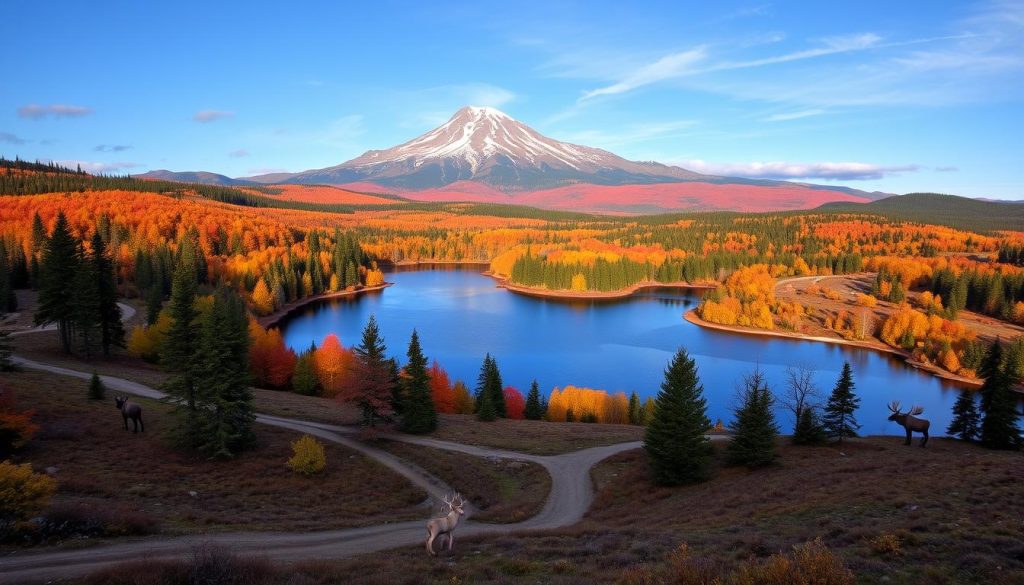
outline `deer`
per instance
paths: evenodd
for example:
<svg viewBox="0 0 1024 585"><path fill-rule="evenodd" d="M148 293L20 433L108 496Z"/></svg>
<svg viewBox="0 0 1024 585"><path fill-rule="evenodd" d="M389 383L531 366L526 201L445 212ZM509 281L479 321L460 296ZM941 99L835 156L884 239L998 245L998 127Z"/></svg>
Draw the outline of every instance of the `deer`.
<svg viewBox="0 0 1024 585"><path fill-rule="evenodd" d="M911 445L912 432L919 432L924 435L919 445L924 448L929 438L928 432L930 425L930 421L915 417L925 412L922 406L914 406L906 413L900 413L900 402L891 402L888 406L891 413L887 420L896 422L904 427L906 431L906 438L905 445Z"/></svg>
<svg viewBox="0 0 1024 585"><path fill-rule="evenodd" d="M115 402L117 409L121 412L124 423L124 429L128 431L128 420L131 419L133 423L133 432L136 433L140 431L144 432L144 424L142 418L142 409L140 405L133 402L129 401L127 397L120 396L115 398Z"/></svg>
<svg viewBox="0 0 1024 585"><path fill-rule="evenodd" d="M448 508L448 513L444 516L437 518L431 518L427 523L426 551L432 556L436 556L433 546L435 539L442 535L447 536L447 550L452 552L453 544L453 534L459 522L461 516L465 514L464 506L466 502L459 492L451 495L446 495L443 501Z"/></svg>

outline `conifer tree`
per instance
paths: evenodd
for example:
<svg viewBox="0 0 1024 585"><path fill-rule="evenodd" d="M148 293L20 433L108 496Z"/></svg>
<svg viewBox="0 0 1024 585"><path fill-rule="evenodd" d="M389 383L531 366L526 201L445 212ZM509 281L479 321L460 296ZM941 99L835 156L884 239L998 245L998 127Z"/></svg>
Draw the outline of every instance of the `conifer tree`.
<svg viewBox="0 0 1024 585"><path fill-rule="evenodd" d="M12 357L13 349L10 335L8 331L4 330L0 332L0 372L6 372L17 371L19 368L13 361Z"/></svg>
<svg viewBox="0 0 1024 585"><path fill-rule="evenodd" d="M630 396L628 406L628 418L629 424L636 425L642 424L642 419L643 415L641 403L638 395L634 390Z"/></svg>
<svg viewBox="0 0 1024 585"><path fill-rule="evenodd" d="M502 378L495 359L488 353L485 357L478 379L476 390L476 406L479 411L483 403L482 399L484 395L488 395L488 400L497 417L502 418L506 417L504 399Z"/></svg>
<svg viewBox="0 0 1024 585"><path fill-rule="evenodd" d="M197 448L202 439L202 430L199 423L195 375L196 355L199 343L199 332L196 326L198 312L195 306L197 285L195 264L191 247L186 239L173 275L169 309L171 323L164 341L161 358L162 365L174 375L163 385L175 407L175 412L179 420L172 432L172 438L178 447L186 449Z"/></svg>
<svg viewBox="0 0 1024 585"><path fill-rule="evenodd" d="M661 484L670 485L703 481L709 476L711 445L705 435L711 424L706 413L706 404L695 363L681 347L666 369L661 389L654 403L653 414L645 433L644 446L656 481Z"/></svg>
<svg viewBox="0 0 1024 585"><path fill-rule="evenodd" d="M316 372L314 361L315 346L300 355L297 360L291 382L293 391L301 395L314 396L318 394L318 386L319 382Z"/></svg>
<svg viewBox="0 0 1024 585"><path fill-rule="evenodd" d="M106 388L98 374L94 372L90 380L88 391L88 398L92 400L104 400L105 398Z"/></svg>
<svg viewBox="0 0 1024 585"><path fill-rule="evenodd" d="M162 308L163 298L163 293L160 284L155 284L150 287L146 293L146 319L147 325L152 325L156 323L159 317L160 312Z"/></svg>
<svg viewBox="0 0 1024 585"><path fill-rule="evenodd" d="M6 246L1 238L0 240L0 315L17 310L17 298L14 292L14 277Z"/></svg>
<svg viewBox="0 0 1024 585"><path fill-rule="evenodd" d="M965 441L975 441L980 433L980 418L974 394L968 390L961 390L953 407L953 418L946 431L948 435L957 437Z"/></svg>
<svg viewBox="0 0 1024 585"><path fill-rule="evenodd" d="M793 443L799 445L819 445L825 443L828 438L817 411L816 407L812 405L807 405L800 413L795 425L792 440Z"/></svg>
<svg viewBox="0 0 1024 585"><path fill-rule="evenodd" d="M1017 410L1017 400L1012 389L1016 382L1013 364L1009 364L1003 355L1000 339L996 339L987 352L980 369L979 374L986 380L980 390L982 418L980 432L980 441L983 446L993 449L1019 449L1021 445L1020 430L1017 425L1019 414Z"/></svg>
<svg viewBox="0 0 1024 585"><path fill-rule="evenodd" d="M396 366L386 355L386 346L380 334L376 319L372 314L363 331L361 343L354 348L357 363L355 380L351 387L338 395L340 399L353 401L362 409L364 425L375 426L377 419L389 419L394 412L394 404L396 381Z"/></svg>
<svg viewBox="0 0 1024 585"><path fill-rule="evenodd" d="M540 396L538 380L533 380L526 400L524 412L524 417L529 420L540 420L545 416L544 407Z"/></svg>
<svg viewBox="0 0 1024 585"><path fill-rule="evenodd" d="M124 347L125 333L122 323L120 309L117 303L116 277L114 264L107 252L107 245L98 231L93 235L91 242L92 253L90 258L96 280L96 289L98 296L98 318L100 333L100 342L104 354L109 357L112 347Z"/></svg>
<svg viewBox="0 0 1024 585"><path fill-rule="evenodd" d="M497 412L492 397L490 393L485 392L479 394L475 402L475 406L477 411L477 417L479 421L490 422L497 420Z"/></svg>
<svg viewBox="0 0 1024 585"><path fill-rule="evenodd" d="M67 354L72 351L74 311L73 300L75 295L74 284L74 276L77 272L81 261L78 244L71 231L70 226L64 214L59 212L50 238L43 238L42 258L39 265L38 285L39 289L38 306L34 316L35 323L39 325L57 323L62 347Z"/></svg>
<svg viewBox="0 0 1024 585"><path fill-rule="evenodd" d="M823 426L828 437L836 439L841 443L844 437L857 437L856 432L860 427L855 418L855 412L861 400L853 393L854 385L850 364L845 362L840 376L826 405Z"/></svg>
<svg viewBox="0 0 1024 585"><path fill-rule="evenodd" d="M732 425L733 436L726 450L727 460L733 465L742 465L752 468L763 467L774 463L777 458L776 441L778 430L772 409L774 399L761 371L756 369L751 375L745 377L740 396L740 405L734 409L735 420Z"/></svg>
<svg viewBox="0 0 1024 585"><path fill-rule="evenodd" d="M195 382L198 389L200 439L195 447L212 458L226 459L255 444L254 422L255 416L249 384L248 354L249 346L248 320L245 305L241 298L233 291L221 290L215 294L212 308L201 319L200 334L195 361Z"/></svg>
<svg viewBox="0 0 1024 585"><path fill-rule="evenodd" d="M72 324L74 335L79 341L79 345L87 358L91 358L101 343L100 309L101 305L96 267L91 258L83 257L79 263L76 271L72 277L73 294L71 298Z"/></svg>
<svg viewBox="0 0 1024 585"><path fill-rule="evenodd" d="M437 414L430 388L430 379L427 369L427 359L423 354L418 335L414 328L410 341L407 353L408 361L405 367L401 383L403 387L404 401L402 415L402 428L405 432L419 434L431 432L437 428Z"/></svg>

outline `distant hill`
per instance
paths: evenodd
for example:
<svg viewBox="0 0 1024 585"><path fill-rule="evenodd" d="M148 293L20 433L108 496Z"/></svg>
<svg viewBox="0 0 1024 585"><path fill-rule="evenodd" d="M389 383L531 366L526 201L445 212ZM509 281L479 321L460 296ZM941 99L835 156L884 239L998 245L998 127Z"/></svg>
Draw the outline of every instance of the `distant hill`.
<svg viewBox="0 0 1024 585"><path fill-rule="evenodd" d="M259 183L242 179L235 179L216 173L201 171L175 172L167 170L156 170L134 176L138 177L137 178L179 182L226 186L247 186L256 185Z"/></svg>
<svg viewBox="0 0 1024 585"><path fill-rule="evenodd" d="M822 211L835 212L871 213L923 223L936 224L974 231L988 231L1001 230L1024 231L1024 202L983 200L950 195L930 193L913 193L890 197L867 203L829 202L817 208Z"/></svg>

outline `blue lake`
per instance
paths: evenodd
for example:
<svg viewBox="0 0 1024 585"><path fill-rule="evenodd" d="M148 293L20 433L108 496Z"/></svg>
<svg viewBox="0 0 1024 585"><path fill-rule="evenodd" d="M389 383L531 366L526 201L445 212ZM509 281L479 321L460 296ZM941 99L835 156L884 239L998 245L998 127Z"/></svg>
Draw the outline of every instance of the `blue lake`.
<svg viewBox="0 0 1024 585"><path fill-rule="evenodd" d="M708 403L709 417L729 422L739 381L756 367L762 369L776 394L783 391L787 367L805 365L813 369L824 401L834 385L844 361L850 361L861 406L857 416L863 434L902 434L902 428L886 420L888 401L922 405L936 435L944 434L959 387L906 365L901 360L878 352L822 343L717 332L688 323L681 316L698 302L698 297L675 291L654 291L619 301L552 301L518 295L496 287L494 280L471 268L443 267L390 272L386 279L395 286L353 298L323 301L296 312L281 324L286 343L298 352L334 332L346 347L358 344L362 330L370 316L375 314L391 354L403 362L411 331L417 329L427 358L438 360L451 376L474 387L485 353L495 355L505 383L524 392L535 378L546 396L554 386L574 385L651 396L657 394L666 364L679 346L685 347L696 361ZM791 432L791 416L778 410L783 432Z"/></svg>

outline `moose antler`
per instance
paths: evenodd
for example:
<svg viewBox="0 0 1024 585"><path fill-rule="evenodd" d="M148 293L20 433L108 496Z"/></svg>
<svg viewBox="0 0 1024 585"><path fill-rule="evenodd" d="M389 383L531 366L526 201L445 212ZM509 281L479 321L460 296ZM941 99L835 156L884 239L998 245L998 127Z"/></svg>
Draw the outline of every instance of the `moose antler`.
<svg viewBox="0 0 1024 585"><path fill-rule="evenodd" d="M919 415L923 413L925 409L921 406L915 406L917 405L913 406L908 414L911 415Z"/></svg>
<svg viewBox="0 0 1024 585"><path fill-rule="evenodd" d="M888 404L888 406L889 410L893 413L899 413L901 405L899 401L893 401Z"/></svg>

